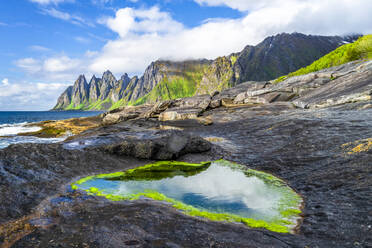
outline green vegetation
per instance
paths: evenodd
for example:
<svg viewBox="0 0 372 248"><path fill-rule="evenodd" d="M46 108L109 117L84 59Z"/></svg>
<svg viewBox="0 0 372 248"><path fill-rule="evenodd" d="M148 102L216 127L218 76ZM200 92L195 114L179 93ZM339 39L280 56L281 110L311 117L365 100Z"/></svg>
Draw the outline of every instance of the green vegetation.
<svg viewBox="0 0 372 248"><path fill-rule="evenodd" d="M197 85L199 95L200 93L212 93L215 91L221 91L228 88L232 87L234 73L233 66L237 60L236 56L229 57L220 57L215 60L209 67L205 68L204 73L205 80Z"/></svg>
<svg viewBox="0 0 372 248"><path fill-rule="evenodd" d="M164 76L163 80L158 84L154 88L151 92L135 101L132 105L140 105L146 103L155 102L161 100L167 100L188 97L195 95L197 82L200 82L202 78L202 73L197 71L191 71L189 72L185 72L183 76Z"/></svg>
<svg viewBox="0 0 372 248"><path fill-rule="evenodd" d="M286 233L290 232L290 225L293 225L293 218L297 218L301 211L299 208L302 201L301 197L288 187L286 183L270 174L249 169L241 165L222 160L213 162L221 166L227 166L235 170L241 170L248 176L255 176L263 180L266 184L280 186L281 192L284 196L280 202L278 208L281 215L270 221L258 220L251 218L245 218L234 214L224 213L212 213L183 203L177 200L168 197L156 191L150 190L145 190L144 192L128 195L120 195L108 194L97 188L91 187L85 190L88 194L100 196L104 197L112 201L137 200L142 197L150 198L157 201L162 201L171 203L173 207L183 211L186 215L205 218L215 221L240 222L254 228L263 228L275 232ZM171 161L162 161L122 172L109 174L105 174L83 178L71 185L72 189L78 190L82 184L88 181L96 179L117 180L129 181L134 180L159 180L165 178L173 177L177 175L190 176L197 174L204 170L208 169L211 164L210 162L205 162L198 164L192 164L183 162Z"/></svg>
<svg viewBox="0 0 372 248"><path fill-rule="evenodd" d="M126 103L127 103L126 99L121 99L118 101L113 103L110 109L109 110L117 109L117 108L127 105Z"/></svg>
<svg viewBox="0 0 372 248"><path fill-rule="evenodd" d="M110 178L110 180L119 180L123 181L136 180L144 181L142 180L160 180L166 178L171 178L178 175L189 176L195 175L206 169L210 166L211 162L203 162L199 164L194 164L182 162L174 161L161 161L137 168L128 170L123 174L115 177Z"/></svg>
<svg viewBox="0 0 372 248"><path fill-rule="evenodd" d="M368 35L361 37L353 43L343 45L326 55L314 62L310 65L289 74L276 79L276 83L283 81L288 78L295 76L303 75L321 70L353 61L362 59L367 60L372 59L372 35Z"/></svg>
<svg viewBox="0 0 372 248"><path fill-rule="evenodd" d="M102 110L107 109L103 106L106 105L111 105L112 103L110 99L108 98L104 100L99 99L95 102L90 102L90 104L89 105L85 107L85 110Z"/></svg>
<svg viewBox="0 0 372 248"><path fill-rule="evenodd" d="M91 101L82 103L76 106L75 106L73 102L69 103L71 104L64 109L66 110L89 110L87 111L94 110L103 110L107 109L107 106L112 106L113 104L110 98L108 98L104 100L99 99L96 101Z"/></svg>
<svg viewBox="0 0 372 248"><path fill-rule="evenodd" d="M230 60L233 67L237 61L237 56L234 55L230 57Z"/></svg>
<svg viewBox="0 0 372 248"><path fill-rule="evenodd" d="M65 110L83 110L85 106L85 105L84 103L80 104L77 106L76 107L72 101L70 104Z"/></svg>
<svg viewBox="0 0 372 248"><path fill-rule="evenodd" d="M83 178L72 184L72 189L77 189L79 185L83 184L83 183L93 179L99 179L122 180L159 180L163 178L176 176L177 175L188 175L187 173L195 174L200 172L202 170L206 169L210 166L211 162L201 162L200 164L190 163L175 161L160 161L154 163L148 164L144 166L128 170L124 172L119 172L107 174L102 174L94 176Z"/></svg>

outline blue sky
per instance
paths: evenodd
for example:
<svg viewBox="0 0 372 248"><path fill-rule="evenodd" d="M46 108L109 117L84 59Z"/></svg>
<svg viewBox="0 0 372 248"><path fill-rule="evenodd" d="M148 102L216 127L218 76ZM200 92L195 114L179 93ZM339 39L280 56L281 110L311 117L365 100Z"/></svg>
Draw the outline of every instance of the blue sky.
<svg viewBox="0 0 372 248"><path fill-rule="evenodd" d="M93 74L99 75L105 70L110 69L117 77L126 72L132 75L140 75L150 62L160 58L178 60L193 58L211 58L239 51L249 44L256 44L267 36L283 32L301 32L310 34L339 35L355 32L364 33L372 32L368 24L372 21L369 12L372 8L372 1L368 0L263 0L259 1L249 0L158 0L154 1L144 0L17 0L17 1L0 1L0 110L44 110L53 107L59 94L81 74L85 74L89 78Z"/></svg>

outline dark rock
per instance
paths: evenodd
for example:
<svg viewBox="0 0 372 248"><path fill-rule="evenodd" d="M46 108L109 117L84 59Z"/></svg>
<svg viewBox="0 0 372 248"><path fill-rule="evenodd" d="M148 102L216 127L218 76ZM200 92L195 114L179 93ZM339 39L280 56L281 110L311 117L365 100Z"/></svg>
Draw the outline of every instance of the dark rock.
<svg viewBox="0 0 372 248"><path fill-rule="evenodd" d="M218 94L214 96L213 97L210 104L209 108L217 108L221 106L225 106L234 104L234 101L239 94L244 94L246 91L251 90L259 90L265 88L268 83L269 82L246 82L225 90ZM235 101L236 102L244 102L243 98L242 101L239 100Z"/></svg>
<svg viewBox="0 0 372 248"><path fill-rule="evenodd" d="M109 125L132 119L139 117L142 113L147 111L152 107L150 106L145 105L141 105L139 106L130 106L117 109L107 113L104 115L102 124L105 125Z"/></svg>
<svg viewBox="0 0 372 248"><path fill-rule="evenodd" d="M105 149L108 153L124 156L130 156L141 159L167 160L176 159L182 155L190 153L199 153L206 152L211 150L211 144L207 141L199 137L191 136L182 132L176 131L169 131L164 133L159 137L148 139L142 140L133 138L131 139L127 139L119 144L111 145L107 146Z"/></svg>
<svg viewBox="0 0 372 248"><path fill-rule="evenodd" d="M349 103L367 101L371 100L372 90L372 62L368 62L357 66L352 63L349 64L348 70L343 76L339 76L335 79L329 82L322 87L318 87L297 99L293 102L298 106L308 108L322 108ZM338 68L334 68L336 71ZM344 71L347 68L343 68Z"/></svg>
<svg viewBox="0 0 372 248"><path fill-rule="evenodd" d="M158 115L165 111L169 108L172 107L175 101L173 100L169 100L165 101L157 102L151 109L151 110L143 114L144 117L147 118L156 118L160 116Z"/></svg>

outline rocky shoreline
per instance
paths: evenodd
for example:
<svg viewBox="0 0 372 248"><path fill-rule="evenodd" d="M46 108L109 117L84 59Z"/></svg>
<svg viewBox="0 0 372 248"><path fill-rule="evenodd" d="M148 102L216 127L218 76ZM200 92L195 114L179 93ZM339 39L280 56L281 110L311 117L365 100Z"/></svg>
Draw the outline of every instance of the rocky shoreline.
<svg viewBox="0 0 372 248"><path fill-rule="evenodd" d="M75 134L60 144L22 144L12 145L0 151L0 247L372 247L372 169L371 164L372 148L370 144L372 120L372 63L359 61L323 71L288 79L282 82L247 82L230 89L212 94L167 101L149 105L121 108L101 115L93 119L83 119L39 124L45 130L61 130ZM295 234L281 234L262 229L249 228L242 224L216 222L184 215L167 204L150 200L111 202L106 199L71 190L70 184L80 178L96 174L111 173L137 167L158 160L174 160L197 163L216 160L221 158L272 174L284 180L304 198L303 220ZM38 132L29 135L61 136L61 132Z"/></svg>

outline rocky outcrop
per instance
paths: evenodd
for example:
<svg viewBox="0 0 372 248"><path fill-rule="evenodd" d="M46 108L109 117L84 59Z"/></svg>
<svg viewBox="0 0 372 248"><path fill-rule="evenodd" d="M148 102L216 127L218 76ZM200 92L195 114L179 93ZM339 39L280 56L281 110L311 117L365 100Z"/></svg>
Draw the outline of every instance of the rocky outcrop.
<svg viewBox="0 0 372 248"><path fill-rule="evenodd" d="M94 102L96 102L99 98L101 94L100 91L100 79L96 78L94 74L90 81L89 86L89 99Z"/></svg>
<svg viewBox="0 0 372 248"><path fill-rule="evenodd" d="M67 109L68 107L71 103L72 94L73 90L73 86L69 86L61 95L58 99L57 101L57 105L53 108L57 110Z"/></svg>
<svg viewBox="0 0 372 248"><path fill-rule="evenodd" d="M264 88L260 89L248 89L247 91L237 94L233 101L236 104L242 103L247 104L263 104L267 103L289 101L299 108L321 108L339 105L347 103L366 101L371 100L372 88L372 62L368 62L356 61L339 66L301 76L293 77L279 83L273 82L266 84Z"/></svg>
<svg viewBox="0 0 372 248"><path fill-rule="evenodd" d="M109 153L124 156L130 156L141 159L164 160L172 160L189 153L200 153L209 151L211 148L211 144L207 141L197 136L191 136L179 131L171 131L157 137L145 139L128 138L120 144L106 146L106 149Z"/></svg>
<svg viewBox="0 0 372 248"><path fill-rule="evenodd" d="M124 121L137 118L138 117L143 113L147 111L152 107L148 105L142 105L140 106L129 106L120 108L103 114L103 125L110 125Z"/></svg>
<svg viewBox="0 0 372 248"><path fill-rule="evenodd" d="M198 96L179 99L174 101L171 107L159 114L159 120L163 121L174 120L197 119L209 106L211 99L210 95L202 95Z"/></svg>
<svg viewBox="0 0 372 248"><path fill-rule="evenodd" d="M342 37L338 36L313 36L296 33L288 34L284 33L267 38L256 46L248 46L240 52L218 58L214 60L191 60L179 62L169 61L155 61L149 65L142 76L130 78L125 73L118 82L110 71L106 71L101 79L93 77L89 84L82 82L67 90L61 95L54 109L60 110L65 109L104 110L132 104L154 103L160 101L205 94L213 94L216 90L221 91L244 82L253 80L260 81L270 80L289 73L309 64L346 42L351 42L359 36ZM269 101L276 96L268 96L268 100L260 98L250 100L260 103ZM281 97L286 98L284 92Z"/></svg>

